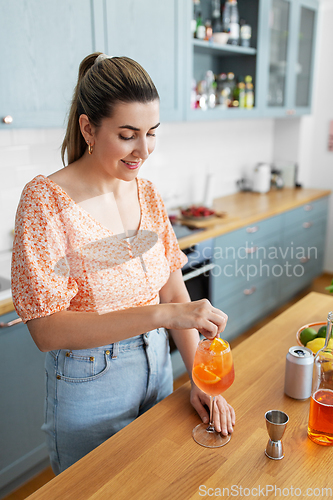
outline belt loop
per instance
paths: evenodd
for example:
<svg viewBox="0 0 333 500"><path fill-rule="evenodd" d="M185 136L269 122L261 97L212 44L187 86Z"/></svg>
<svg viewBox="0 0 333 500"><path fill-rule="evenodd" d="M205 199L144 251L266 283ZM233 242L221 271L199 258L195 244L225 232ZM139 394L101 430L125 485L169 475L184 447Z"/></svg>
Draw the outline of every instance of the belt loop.
<svg viewBox="0 0 333 500"><path fill-rule="evenodd" d="M112 359L116 359L118 355L119 351L119 342L115 342L117 343L113 343L112 355Z"/></svg>

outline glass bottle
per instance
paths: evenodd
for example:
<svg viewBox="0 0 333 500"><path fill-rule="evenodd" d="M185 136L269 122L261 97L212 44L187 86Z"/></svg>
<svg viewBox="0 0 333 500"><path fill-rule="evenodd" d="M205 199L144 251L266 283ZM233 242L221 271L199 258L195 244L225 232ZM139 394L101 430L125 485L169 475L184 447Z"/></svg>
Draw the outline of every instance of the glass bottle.
<svg viewBox="0 0 333 500"><path fill-rule="evenodd" d="M252 77L248 74L245 78L245 108L250 109L252 109L254 105L254 92L253 88Z"/></svg>
<svg viewBox="0 0 333 500"><path fill-rule="evenodd" d="M230 29L228 43L234 45L238 45L239 43L240 30L239 17L238 7L237 0L229 0L230 6Z"/></svg>
<svg viewBox="0 0 333 500"><path fill-rule="evenodd" d="M317 352L314 361L312 391L310 402L310 407L308 427L308 437L317 444L328 446L333 445L333 340L332 338L333 312L329 312L327 317L326 338L324 347Z"/></svg>
<svg viewBox="0 0 333 500"><path fill-rule="evenodd" d="M212 0L212 25L213 33L218 33L223 31L221 16L221 5L220 0Z"/></svg>

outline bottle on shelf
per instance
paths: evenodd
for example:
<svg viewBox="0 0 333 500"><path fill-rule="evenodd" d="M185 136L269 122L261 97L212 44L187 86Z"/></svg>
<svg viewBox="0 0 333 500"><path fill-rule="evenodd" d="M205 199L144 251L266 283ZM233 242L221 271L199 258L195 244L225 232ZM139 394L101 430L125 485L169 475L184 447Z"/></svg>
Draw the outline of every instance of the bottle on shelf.
<svg viewBox="0 0 333 500"><path fill-rule="evenodd" d="M245 78L245 108L248 109L252 109L254 105L254 92L253 88L252 77L248 74Z"/></svg>
<svg viewBox="0 0 333 500"><path fill-rule="evenodd" d="M224 6L223 5L222 23L223 27L223 31L227 33L230 33L231 12L231 5L229 1L230 0L226 0Z"/></svg>
<svg viewBox="0 0 333 500"><path fill-rule="evenodd" d="M245 86L244 79L242 76L237 78L237 83L234 90L233 99L233 107L245 108Z"/></svg>
<svg viewBox="0 0 333 500"><path fill-rule="evenodd" d="M211 39L213 34L212 23L210 19L207 19L205 23L205 40L208 41Z"/></svg>
<svg viewBox="0 0 333 500"><path fill-rule="evenodd" d="M252 31L251 27L244 19L240 19L240 45L244 47L250 47Z"/></svg>
<svg viewBox="0 0 333 500"><path fill-rule="evenodd" d="M238 45L239 43L240 26L239 23L239 16L237 0L227 0L230 5L230 27L228 43L234 45Z"/></svg>
<svg viewBox="0 0 333 500"><path fill-rule="evenodd" d="M221 4L220 0L212 0L212 25L213 33L218 33L223 32L223 29L221 15Z"/></svg>
<svg viewBox="0 0 333 500"><path fill-rule="evenodd" d="M197 15L196 24L196 38L199 39L204 40L206 35L206 29L203 23L202 18L201 11L199 11Z"/></svg>

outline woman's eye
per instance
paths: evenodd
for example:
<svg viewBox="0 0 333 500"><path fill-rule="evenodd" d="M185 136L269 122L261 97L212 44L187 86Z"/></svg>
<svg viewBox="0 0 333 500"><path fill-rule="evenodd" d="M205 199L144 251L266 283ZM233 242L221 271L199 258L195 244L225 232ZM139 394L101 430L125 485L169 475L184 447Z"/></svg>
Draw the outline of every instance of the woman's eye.
<svg viewBox="0 0 333 500"><path fill-rule="evenodd" d="M153 133L147 133L147 136L150 137L154 137L157 135Z"/></svg>
<svg viewBox="0 0 333 500"><path fill-rule="evenodd" d="M128 137L127 137L120 135L120 137L119 135L120 139L125 140L130 140L134 138L134 136Z"/></svg>

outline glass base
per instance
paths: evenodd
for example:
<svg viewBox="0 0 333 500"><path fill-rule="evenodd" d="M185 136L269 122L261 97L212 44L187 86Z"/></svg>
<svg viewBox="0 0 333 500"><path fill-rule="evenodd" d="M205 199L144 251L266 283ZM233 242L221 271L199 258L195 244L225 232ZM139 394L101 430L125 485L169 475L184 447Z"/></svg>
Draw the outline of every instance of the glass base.
<svg viewBox="0 0 333 500"><path fill-rule="evenodd" d="M231 440L231 435L229 434L226 436L223 435L214 430L209 430L209 425L202 423L194 428L192 432L192 436L195 441L202 446L210 448L214 448L221 447L227 444Z"/></svg>

